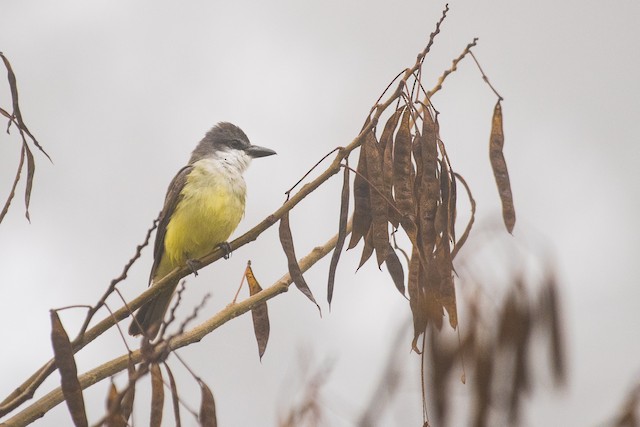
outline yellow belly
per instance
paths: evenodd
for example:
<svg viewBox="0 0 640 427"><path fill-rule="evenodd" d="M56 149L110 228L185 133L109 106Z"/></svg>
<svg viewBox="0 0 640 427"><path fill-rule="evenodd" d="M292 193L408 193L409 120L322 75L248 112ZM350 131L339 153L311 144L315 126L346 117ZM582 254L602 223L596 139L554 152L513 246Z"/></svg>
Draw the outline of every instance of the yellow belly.
<svg viewBox="0 0 640 427"><path fill-rule="evenodd" d="M239 182L235 182L224 175L218 176L202 167L196 167L187 178L187 182L181 193L182 198L176 207L167 226L164 243L164 253L155 277L162 277L174 268L185 264L186 260L199 258L210 252L219 244L226 241L236 228L244 214L245 200L246 191L242 177L238 176Z"/></svg>

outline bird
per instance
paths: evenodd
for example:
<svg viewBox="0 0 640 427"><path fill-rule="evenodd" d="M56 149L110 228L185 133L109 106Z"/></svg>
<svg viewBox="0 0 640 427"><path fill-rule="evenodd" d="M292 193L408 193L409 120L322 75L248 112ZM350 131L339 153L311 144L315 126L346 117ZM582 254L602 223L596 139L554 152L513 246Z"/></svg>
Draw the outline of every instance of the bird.
<svg viewBox="0 0 640 427"><path fill-rule="evenodd" d="M154 257L149 280L149 287L153 285L177 267L189 266L195 274L196 260L220 246L227 251L226 258L230 250L227 240L236 228L244 215L246 199L246 185L243 174L253 159L277 154L271 149L251 144L245 133L237 126L228 122L220 122L209 130L193 151L187 165L180 169L169 185L162 210L159 217L154 247ZM143 334L149 339L155 339L180 279L175 279L172 284L150 301L146 302L137 312L129 328L129 334L135 336Z"/></svg>

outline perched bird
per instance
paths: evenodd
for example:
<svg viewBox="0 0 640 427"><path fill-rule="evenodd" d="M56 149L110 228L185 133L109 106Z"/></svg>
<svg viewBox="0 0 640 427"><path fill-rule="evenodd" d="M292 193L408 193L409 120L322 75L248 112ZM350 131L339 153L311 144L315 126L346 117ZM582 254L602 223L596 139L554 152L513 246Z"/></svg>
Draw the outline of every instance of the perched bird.
<svg viewBox="0 0 640 427"><path fill-rule="evenodd" d="M245 208L246 186L243 176L252 159L277 154L273 150L251 144L245 133L238 126L222 121L212 128L199 143L193 152L187 165L180 170L169 185L163 209L160 215L154 247L154 259L149 282L151 287L176 267L188 265L195 271L193 261L212 251L217 246L224 245L243 217ZM171 286L140 308L130 326L128 333L135 336L143 333L152 340L157 334L178 283L177 279Z"/></svg>

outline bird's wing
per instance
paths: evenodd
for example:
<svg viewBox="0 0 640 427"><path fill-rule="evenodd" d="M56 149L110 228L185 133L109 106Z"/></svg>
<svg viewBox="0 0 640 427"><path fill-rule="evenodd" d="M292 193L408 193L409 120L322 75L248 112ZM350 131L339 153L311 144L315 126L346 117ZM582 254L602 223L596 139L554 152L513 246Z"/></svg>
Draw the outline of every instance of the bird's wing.
<svg viewBox="0 0 640 427"><path fill-rule="evenodd" d="M149 283L151 283L160 264L164 251L164 241L168 223L176 207L182 198L181 192L186 182L187 177L194 167L191 164L182 168L176 175L171 182L168 188L163 209L160 215L155 242L154 251L154 260L150 275Z"/></svg>

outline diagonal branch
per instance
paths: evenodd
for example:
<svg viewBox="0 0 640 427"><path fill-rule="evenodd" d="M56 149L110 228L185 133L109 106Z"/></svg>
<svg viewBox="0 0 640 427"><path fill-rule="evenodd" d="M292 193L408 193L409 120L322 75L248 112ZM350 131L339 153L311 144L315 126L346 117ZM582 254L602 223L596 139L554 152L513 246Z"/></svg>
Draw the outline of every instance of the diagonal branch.
<svg viewBox="0 0 640 427"><path fill-rule="evenodd" d="M230 304L215 315L191 330L176 336L158 346L155 353L159 355L201 341L204 337L229 321L245 313L255 306L265 302L287 291L292 282L291 275L287 273L270 286L240 302ZM79 376L80 385L83 390L126 369L130 364L142 361L143 357L139 349L131 353L123 355L105 363ZM41 417L65 399L59 386L2 424L5 427L18 427L27 425ZM299 260L300 269L305 272L325 256L332 251L336 244L338 236L336 234L324 244L313 249L304 257ZM352 221L348 221L347 232L350 233ZM137 300L143 297L144 293Z"/></svg>

